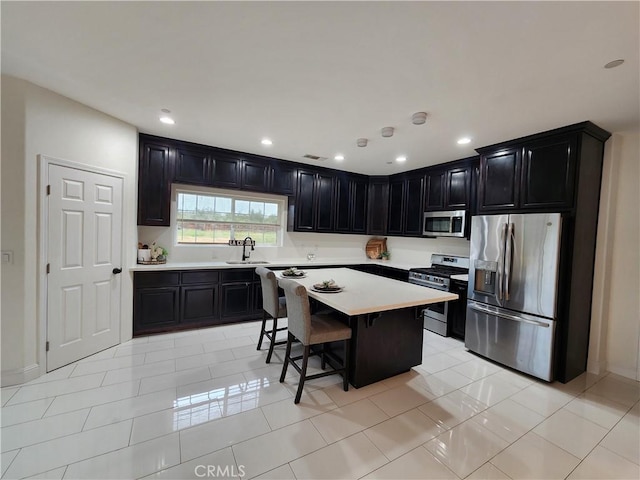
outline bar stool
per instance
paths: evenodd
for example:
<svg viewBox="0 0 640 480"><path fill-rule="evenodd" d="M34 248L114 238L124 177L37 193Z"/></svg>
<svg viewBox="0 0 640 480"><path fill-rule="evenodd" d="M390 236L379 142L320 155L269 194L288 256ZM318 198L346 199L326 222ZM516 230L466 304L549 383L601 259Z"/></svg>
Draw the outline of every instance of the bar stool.
<svg viewBox="0 0 640 480"><path fill-rule="evenodd" d="M270 343L268 354L266 359L266 363L270 363L275 345L281 345L286 343L286 340L276 341L277 332L287 330L287 327L278 328L277 323L279 318L283 318L287 316L286 302L284 297L279 297L278 290L278 284L274 272L264 267L257 267L255 271L260 278L262 290L263 308L263 316L261 330L257 350L261 350L262 341L265 336L269 339ZM273 323L271 330L267 330L266 323L270 317Z"/></svg>
<svg viewBox="0 0 640 480"><path fill-rule="evenodd" d="M300 379L294 403L299 403L305 381L338 373L342 374L344 391L348 391L349 379L349 365L351 329L332 316L321 314L311 315L308 296L306 288L293 280L281 279L278 284L284 290L287 304L288 316L288 334L285 357L280 382L284 382L289 362L300 374ZM340 367L332 370L308 376L306 374L309 356L322 355L322 368L324 368L327 357L331 366L335 366L337 358L333 353L325 351L325 343L344 340L344 358ZM305 347L301 356L291 357L291 344L296 338ZM323 344L322 350L318 352L311 352L311 346ZM295 361L302 359L302 365L298 366Z"/></svg>

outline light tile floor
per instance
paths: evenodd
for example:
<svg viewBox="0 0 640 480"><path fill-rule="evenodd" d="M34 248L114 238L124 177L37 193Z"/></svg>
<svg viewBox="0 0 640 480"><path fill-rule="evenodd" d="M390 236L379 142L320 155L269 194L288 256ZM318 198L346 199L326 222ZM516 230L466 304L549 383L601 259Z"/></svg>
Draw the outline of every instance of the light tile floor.
<svg viewBox="0 0 640 480"><path fill-rule="evenodd" d="M547 384L496 365L466 351L461 342L424 332L423 364L406 373L360 389L342 390L340 377L332 376L307 383L300 405L293 404L297 378L292 367L284 384L279 383L283 351L278 348L270 366L265 364L266 350L256 351L258 322L137 338L50 373L25 385L2 388L1 430L1 478L95 478L99 479L170 478L261 478L265 479L314 478L388 478L513 479L581 478L640 479L640 383L612 374L597 376L586 373L568 384Z"/></svg>

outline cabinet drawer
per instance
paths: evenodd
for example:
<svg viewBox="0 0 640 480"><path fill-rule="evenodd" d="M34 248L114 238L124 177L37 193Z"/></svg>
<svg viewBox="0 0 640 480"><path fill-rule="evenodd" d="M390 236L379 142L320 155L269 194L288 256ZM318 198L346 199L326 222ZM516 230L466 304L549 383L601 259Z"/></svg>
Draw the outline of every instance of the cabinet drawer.
<svg viewBox="0 0 640 480"><path fill-rule="evenodd" d="M250 282L256 280L255 271L254 269L235 269L231 270L228 270L221 272L221 279L222 283L246 282Z"/></svg>
<svg viewBox="0 0 640 480"><path fill-rule="evenodd" d="M182 271L182 284L190 284L207 283L211 284L214 283L218 283L219 279L219 271L201 270L203 271Z"/></svg>
<svg viewBox="0 0 640 480"><path fill-rule="evenodd" d="M180 277L180 272L174 271L164 271L162 272L135 272L134 277L134 288L139 288L159 286L168 286L179 285Z"/></svg>

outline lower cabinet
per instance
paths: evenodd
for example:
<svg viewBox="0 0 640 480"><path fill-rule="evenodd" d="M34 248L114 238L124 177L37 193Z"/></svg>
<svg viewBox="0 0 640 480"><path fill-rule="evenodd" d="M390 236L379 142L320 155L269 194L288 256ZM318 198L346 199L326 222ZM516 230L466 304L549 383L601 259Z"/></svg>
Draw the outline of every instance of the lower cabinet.
<svg viewBox="0 0 640 480"><path fill-rule="evenodd" d="M455 280L451 280L450 291L452 293L458 294L459 299L455 301L449 302L449 309L448 318L451 323L450 328L450 332L451 336L464 340L465 336L466 320L467 293L468 283L463 281Z"/></svg>
<svg viewBox="0 0 640 480"><path fill-rule="evenodd" d="M133 335L138 335L199 327L204 327L227 323L257 319L261 317L262 299L259 279L255 274L253 269L236 269L232 270L200 270L149 272L134 272L134 310Z"/></svg>

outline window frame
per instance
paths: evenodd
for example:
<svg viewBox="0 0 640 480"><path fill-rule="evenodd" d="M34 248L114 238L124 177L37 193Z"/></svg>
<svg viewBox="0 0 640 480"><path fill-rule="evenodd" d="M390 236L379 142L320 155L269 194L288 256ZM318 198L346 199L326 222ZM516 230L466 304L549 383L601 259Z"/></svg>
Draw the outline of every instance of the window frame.
<svg viewBox="0 0 640 480"><path fill-rule="evenodd" d="M283 246L287 223L286 219L287 205L287 199L285 196L263 193L234 190L200 186L189 185L173 184L171 195L171 218L172 240L173 246L179 248L215 248L228 246L228 243L187 243L178 241L178 194L181 193L198 195L219 196L231 197L235 200L250 201L260 201L278 204L278 222L276 232L276 244L266 244L256 242L256 246L263 248Z"/></svg>

